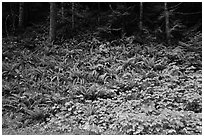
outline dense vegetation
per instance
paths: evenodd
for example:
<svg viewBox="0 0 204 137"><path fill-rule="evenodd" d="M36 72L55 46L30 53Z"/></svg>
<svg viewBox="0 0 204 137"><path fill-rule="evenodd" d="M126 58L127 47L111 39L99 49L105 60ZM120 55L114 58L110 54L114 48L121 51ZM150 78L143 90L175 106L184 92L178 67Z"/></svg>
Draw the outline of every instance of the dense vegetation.
<svg viewBox="0 0 204 137"><path fill-rule="evenodd" d="M106 11L100 18L102 25L93 29L90 24L96 23L92 19L98 20L93 17L89 20L84 19L78 21L79 28L75 28L75 31L69 29L70 26L63 25L57 31L57 37L55 42L51 43L47 41L49 28L47 21L29 27L15 35L5 36L2 41L2 130L3 134L100 134L117 135L121 134L136 135L198 135L202 134L202 33L197 22L187 29L179 30L172 29L171 43L167 43L163 37L164 32L156 33L146 27L140 33L135 32L127 34L134 26L123 25L131 21L119 24L119 28L110 29L106 21L113 26L124 16L118 14L124 11L124 7L120 8L116 16L114 12ZM85 12L83 9L83 4L78 4L78 10ZM174 20L174 26L182 26L178 20ZM125 15L132 12L129 12L123 14ZM58 23L63 20L59 19ZM68 35L66 31L70 32Z"/></svg>

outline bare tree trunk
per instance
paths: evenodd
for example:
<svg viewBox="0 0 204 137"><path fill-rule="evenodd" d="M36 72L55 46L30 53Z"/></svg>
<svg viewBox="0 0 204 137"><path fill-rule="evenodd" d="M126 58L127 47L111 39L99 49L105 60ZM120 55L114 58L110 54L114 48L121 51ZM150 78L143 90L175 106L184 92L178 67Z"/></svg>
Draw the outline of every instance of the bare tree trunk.
<svg viewBox="0 0 204 137"><path fill-rule="evenodd" d="M167 5L167 2L164 3L164 7L165 21L165 26L166 40L169 45L170 43L170 35L169 22L169 13Z"/></svg>
<svg viewBox="0 0 204 137"><path fill-rule="evenodd" d="M25 27L29 21L31 17L30 15L31 9L30 7L32 6L27 2L26 4L24 1L24 11L23 24L24 28Z"/></svg>
<svg viewBox="0 0 204 137"><path fill-rule="evenodd" d="M9 36L9 31L8 33L7 23L9 16L8 14L5 20L5 31L8 38Z"/></svg>
<svg viewBox="0 0 204 137"><path fill-rule="evenodd" d="M99 5L97 5L98 7L98 16L97 21L100 26L100 2L96 3Z"/></svg>
<svg viewBox="0 0 204 137"><path fill-rule="evenodd" d="M14 6L11 2L10 4L10 8L12 21L12 27L11 32L13 36L16 30L16 25L15 27L16 21L16 14L15 14L13 9L14 7Z"/></svg>
<svg viewBox="0 0 204 137"><path fill-rule="evenodd" d="M64 11L64 2L61 2L61 10L62 20L66 19L65 18Z"/></svg>
<svg viewBox="0 0 204 137"><path fill-rule="evenodd" d="M50 28L49 37L49 41L52 42L55 40L56 34L56 3L54 2L50 2Z"/></svg>
<svg viewBox="0 0 204 137"><path fill-rule="evenodd" d="M19 5L19 21L18 26L19 28L23 28L23 24L24 12L24 2L20 2Z"/></svg>
<svg viewBox="0 0 204 137"><path fill-rule="evenodd" d="M140 32L142 32L143 26L143 2L140 2L140 13L139 22L139 26Z"/></svg>
<svg viewBox="0 0 204 137"><path fill-rule="evenodd" d="M72 30L73 30L75 26L74 17L74 11L75 13L74 9L75 11L74 2L72 2Z"/></svg>

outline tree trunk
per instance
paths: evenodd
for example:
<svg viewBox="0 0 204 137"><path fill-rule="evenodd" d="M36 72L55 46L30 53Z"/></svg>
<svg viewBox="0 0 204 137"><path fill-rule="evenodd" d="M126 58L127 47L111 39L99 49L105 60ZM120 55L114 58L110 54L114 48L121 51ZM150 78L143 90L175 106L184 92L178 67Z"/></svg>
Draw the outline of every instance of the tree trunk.
<svg viewBox="0 0 204 137"><path fill-rule="evenodd" d="M49 37L49 41L52 42L55 40L56 34L56 3L55 2L51 2L50 5L50 28Z"/></svg>
<svg viewBox="0 0 204 137"><path fill-rule="evenodd" d="M32 18L30 15L31 11L31 7L30 3L26 2L26 4L24 1L24 12L23 21L23 25L24 27L27 26L30 20L30 18Z"/></svg>
<svg viewBox="0 0 204 137"><path fill-rule="evenodd" d="M75 13L74 9L75 11L74 2L72 2L72 30L73 30L75 26L74 17L74 11Z"/></svg>
<svg viewBox="0 0 204 137"><path fill-rule="evenodd" d="M19 4L19 21L18 26L19 28L23 28L23 24L24 12L24 4L25 3L21 2Z"/></svg>
<svg viewBox="0 0 204 137"><path fill-rule="evenodd" d="M11 32L13 36L16 30L16 24L15 26L16 22L16 16L14 12L14 4L12 3L10 3L10 8L12 21L12 25Z"/></svg>
<svg viewBox="0 0 204 137"><path fill-rule="evenodd" d="M142 21L143 17L143 2L140 2L140 13L139 22L139 26L140 32L142 32L143 26L143 19Z"/></svg>
<svg viewBox="0 0 204 137"><path fill-rule="evenodd" d="M65 20L64 9L64 2L61 2L61 10L62 20Z"/></svg>
<svg viewBox="0 0 204 137"><path fill-rule="evenodd" d="M100 25L100 2L97 3L98 5L97 4L98 8L98 16L97 20L99 25Z"/></svg>
<svg viewBox="0 0 204 137"><path fill-rule="evenodd" d="M165 26L166 40L169 45L170 43L170 35L169 22L169 13L167 5L167 2L164 3L164 7L165 21Z"/></svg>

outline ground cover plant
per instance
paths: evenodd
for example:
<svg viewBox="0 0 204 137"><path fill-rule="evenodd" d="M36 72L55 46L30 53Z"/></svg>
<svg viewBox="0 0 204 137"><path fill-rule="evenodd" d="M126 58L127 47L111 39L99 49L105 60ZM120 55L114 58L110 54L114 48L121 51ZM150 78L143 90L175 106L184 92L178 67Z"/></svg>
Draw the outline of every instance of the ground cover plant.
<svg viewBox="0 0 204 137"><path fill-rule="evenodd" d="M47 35L41 30L45 30L45 24L44 24L26 33L23 33L21 38L13 36L3 38L2 45L2 133L6 135L11 134L25 135L30 134L42 134L93 135L202 135L202 31L192 32L184 40L169 44L155 40L153 35L148 32L148 38L142 42L137 41L137 35L124 36L111 39L101 38L101 29L91 30L78 34L72 38L52 43L46 41Z"/></svg>
<svg viewBox="0 0 204 137"><path fill-rule="evenodd" d="M3 80L3 120L3 131L12 129L13 133L22 133L17 130L24 130L33 134L33 126L43 133L45 131L50 131L60 133L74 133L79 131L86 134L90 134L94 133L99 134L201 134L202 91L201 85L202 81L201 62L201 45L196 46L197 50L192 52L187 51L189 47L178 46L165 48L163 44L154 43L142 45L132 42L130 37L119 39L118 45L114 45L110 42L104 41L99 41L93 37L85 37L80 41L74 40L60 45L56 45L49 47L40 40L34 51L19 45L23 44L13 41L3 42L3 70L2 74ZM189 46L195 46L191 42L189 40ZM76 47L71 46L75 42ZM10 50L16 46L15 50Z"/></svg>

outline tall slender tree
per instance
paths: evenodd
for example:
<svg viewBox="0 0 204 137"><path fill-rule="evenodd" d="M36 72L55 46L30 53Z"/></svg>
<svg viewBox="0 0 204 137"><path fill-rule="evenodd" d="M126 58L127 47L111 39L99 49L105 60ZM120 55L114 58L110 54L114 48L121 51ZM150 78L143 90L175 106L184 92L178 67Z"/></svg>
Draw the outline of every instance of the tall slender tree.
<svg viewBox="0 0 204 137"><path fill-rule="evenodd" d="M166 40L169 45L170 43L170 33L169 20L169 14L167 2L165 2L164 5L164 10L165 22L165 26Z"/></svg>
<svg viewBox="0 0 204 137"><path fill-rule="evenodd" d="M65 14L64 16L65 13L64 8L65 3L63 2L61 2L61 12L62 20L66 19L65 18Z"/></svg>
<svg viewBox="0 0 204 137"><path fill-rule="evenodd" d="M142 31L143 27L143 2L140 2L140 14L139 21L139 25L140 33Z"/></svg>
<svg viewBox="0 0 204 137"><path fill-rule="evenodd" d="M100 2L97 3L98 8L98 12L97 19L98 24L100 24Z"/></svg>
<svg viewBox="0 0 204 137"><path fill-rule="evenodd" d="M23 28L23 22L24 18L23 20L24 16L24 2L20 2L19 5L19 19L18 26L19 28Z"/></svg>
<svg viewBox="0 0 204 137"><path fill-rule="evenodd" d="M73 1L72 3L72 29L74 29L75 25L74 17L75 7L75 5Z"/></svg>
<svg viewBox="0 0 204 137"><path fill-rule="evenodd" d="M50 2L50 28L49 37L49 41L52 42L55 40L56 34L56 3L54 2Z"/></svg>
<svg viewBox="0 0 204 137"><path fill-rule="evenodd" d="M16 28L15 23L16 25L16 15L14 11L15 7L16 6L12 3L10 3L10 9L12 21L12 27L11 32L12 30L12 35L14 35Z"/></svg>

